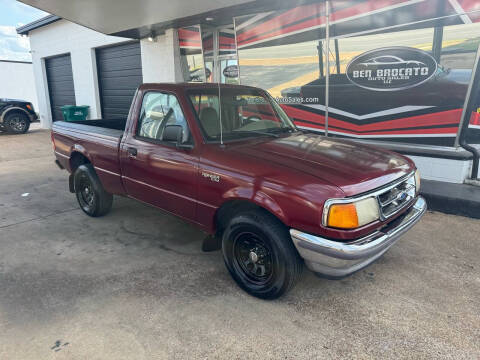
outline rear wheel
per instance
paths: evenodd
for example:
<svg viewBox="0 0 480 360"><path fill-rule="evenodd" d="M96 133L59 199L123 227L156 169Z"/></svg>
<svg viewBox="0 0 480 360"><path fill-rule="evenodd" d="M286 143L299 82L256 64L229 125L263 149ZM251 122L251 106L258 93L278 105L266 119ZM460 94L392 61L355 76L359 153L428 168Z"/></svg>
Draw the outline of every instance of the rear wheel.
<svg viewBox="0 0 480 360"><path fill-rule="evenodd" d="M222 247L225 264L230 273L239 286L252 295L260 298L269 299L277 298L290 290L294 285L302 272L303 264L302 260L295 249L286 227L270 214L260 210L241 214L232 219L223 234Z"/></svg>
<svg viewBox="0 0 480 360"><path fill-rule="evenodd" d="M30 124L29 118L24 114L20 112L15 112L6 115L4 122L5 128L7 132L15 134L21 134L25 133L29 130Z"/></svg>
<svg viewBox="0 0 480 360"><path fill-rule="evenodd" d="M79 166L75 172L74 177L74 187L77 199L81 209L88 215L94 217L103 216L109 212L113 203L113 196L105 191L100 181L91 164L85 164Z"/></svg>

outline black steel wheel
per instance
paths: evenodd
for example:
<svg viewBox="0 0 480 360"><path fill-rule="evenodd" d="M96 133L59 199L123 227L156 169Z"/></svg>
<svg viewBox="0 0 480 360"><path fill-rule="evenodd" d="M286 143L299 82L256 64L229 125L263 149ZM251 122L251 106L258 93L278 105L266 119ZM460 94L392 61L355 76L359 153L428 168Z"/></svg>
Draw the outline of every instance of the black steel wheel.
<svg viewBox="0 0 480 360"><path fill-rule="evenodd" d="M79 201L80 205L83 209L87 209L91 208L95 206L96 197L93 188L92 184L86 174L84 173L79 175L78 184Z"/></svg>
<svg viewBox="0 0 480 360"><path fill-rule="evenodd" d="M265 239L257 234L250 232L241 232L236 234L233 245L233 265L236 271L250 281L256 284L265 284L270 280L273 275L273 258L271 250Z"/></svg>
<svg viewBox="0 0 480 360"><path fill-rule="evenodd" d="M105 191L92 165L90 164L86 164L84 165L80 165L75 172L74 177L74 187L77 199L81 209L88 215L94 217L102 216L108 213L112 206L113 200L113 196Z"/></svg>
<svg viewBox="0 0 480 360"><path fill-rule="evenodd" d="M5 127L7 132L15 134L21 134L25 133L29 130L30 124L29 118L24 114L20 112L14 112L7 115L4 120Z"/></svg>
<svg viewBox="0 0 480 360"><path fill-rule="evenodd" d="M302 272L303 262L294 246L289 234L288 228L272 215L262 210L255 210L236 215L229 223L225 229L222 239L222 250L226 266L233 278L241 288L254 296L265 299L275 299L287 292L293 287Z"/></svg>

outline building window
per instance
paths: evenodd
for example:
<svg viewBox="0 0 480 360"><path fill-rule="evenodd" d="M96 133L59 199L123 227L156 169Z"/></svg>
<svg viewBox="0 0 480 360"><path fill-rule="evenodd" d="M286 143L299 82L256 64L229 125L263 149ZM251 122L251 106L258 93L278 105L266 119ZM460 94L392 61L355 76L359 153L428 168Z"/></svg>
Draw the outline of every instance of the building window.
<svg viewBox="0 0 480 360"><path fill-rule="evenodd" d="M178 29L179 44L180 46L181 63L184 80L188 82L205 82L205 73L203 56L202 51L202 43L201 39L200 26L197 25Z"/></svg>

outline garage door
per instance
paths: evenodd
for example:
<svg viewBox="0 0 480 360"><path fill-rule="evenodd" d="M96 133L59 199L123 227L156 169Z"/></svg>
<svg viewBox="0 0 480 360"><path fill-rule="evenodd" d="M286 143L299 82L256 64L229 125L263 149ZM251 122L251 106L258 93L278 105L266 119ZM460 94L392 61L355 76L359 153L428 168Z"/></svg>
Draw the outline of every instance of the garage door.
<svg viewBox="0 0 480 360"><path fill-rule="evenodd" d="M47 79L52 117L53 121L63 120L63 116L61 110L61 106L66 105L76 105L71 60L70 54L46 59L45 63Z"/></svg>
<svg viewBox="0 0 480 360"><path fill-rule="evenodd" d="M123 119L127 117L131 103L137 88L142 82L142 74L140 42L135 42L104 48L96 49L97 67L99 82L100 98L102 110L102 118L107 119Z"/></svg>

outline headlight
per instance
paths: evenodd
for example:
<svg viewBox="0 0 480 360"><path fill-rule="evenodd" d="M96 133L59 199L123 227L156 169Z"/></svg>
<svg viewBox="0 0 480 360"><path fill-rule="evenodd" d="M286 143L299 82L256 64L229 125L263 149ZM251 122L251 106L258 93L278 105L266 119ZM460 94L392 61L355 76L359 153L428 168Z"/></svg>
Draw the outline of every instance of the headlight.
<svg viewBox="0 0 480 360"><path fill-rule="evenodd" d="M421 183L421 179L419 170L417 169L415 173L415 181L416 195L418 195L420 191Z"/></svg>
<svg viewBox="0 0 480 360"><path fill-rule="evenodd" d="M335 201L327 202L324 209L323 224L325 226L344 229L354 229L365 225L377 220L380 218L378 202L376 198L372 197L352 202Z"/></svg>

